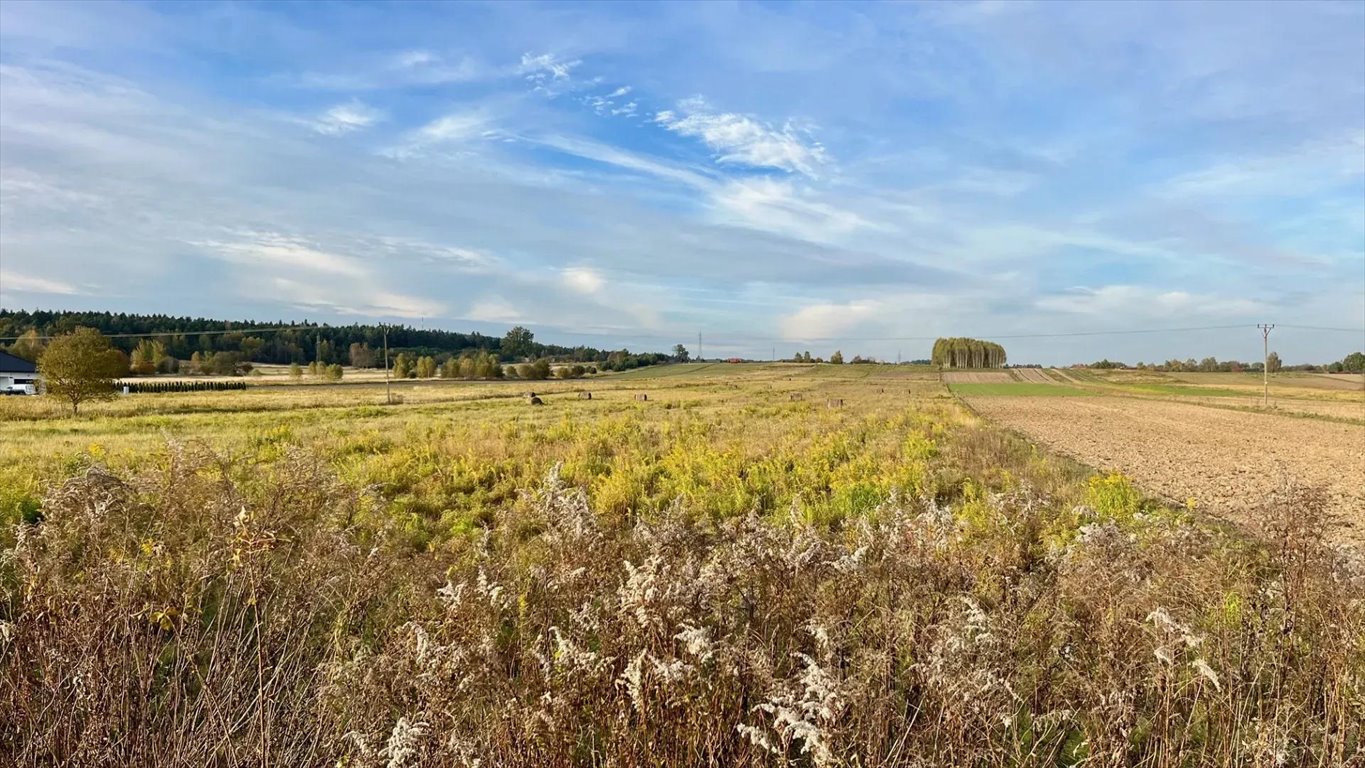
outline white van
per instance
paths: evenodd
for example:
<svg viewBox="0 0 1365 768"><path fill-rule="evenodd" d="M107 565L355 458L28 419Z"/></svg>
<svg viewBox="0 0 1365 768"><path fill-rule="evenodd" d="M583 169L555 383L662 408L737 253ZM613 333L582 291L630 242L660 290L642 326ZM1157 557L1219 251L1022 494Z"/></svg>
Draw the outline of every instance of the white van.
<svg viewBox="0 0 1365 768"><path fill-rule="evenodd" d="M6 386L0 394L9 395L34 395L38 394L36 383L30 379L15 379Z"/></svg>

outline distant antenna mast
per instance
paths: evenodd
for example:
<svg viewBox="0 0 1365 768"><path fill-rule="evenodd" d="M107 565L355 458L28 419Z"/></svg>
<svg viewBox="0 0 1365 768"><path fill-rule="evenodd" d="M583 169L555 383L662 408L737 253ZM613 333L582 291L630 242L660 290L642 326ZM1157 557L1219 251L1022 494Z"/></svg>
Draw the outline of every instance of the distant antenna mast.
<svg viewBox="0 0 1365 768"><path fill-rule="evenodd" d="M1263 393L1263 407L1268 407L1268 376L1269 372L1268 363L1268 336L1275 326L1274 324L1258 324L1258 329L1262 330L1263 336L1263 384L1264 388Z"/></svg>
<svg viewBox="0 0 1365 768"><path fill-rule="evenodd" d="M704 360L704 356L702 342L703 341L701 331L698 334L698 357L699 361Z"/></svg>

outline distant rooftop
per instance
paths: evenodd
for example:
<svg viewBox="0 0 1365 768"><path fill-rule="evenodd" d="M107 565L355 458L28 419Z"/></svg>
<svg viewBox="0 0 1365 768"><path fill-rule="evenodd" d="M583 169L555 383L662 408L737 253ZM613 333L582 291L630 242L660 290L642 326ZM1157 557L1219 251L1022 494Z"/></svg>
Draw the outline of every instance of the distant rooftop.
<svg viewBox="0 0 1365 768"><path fill-rule="evenodd" d="M0 351L0 372L11 373L36 373L36 365L33 363L3 351Z"/></svg>

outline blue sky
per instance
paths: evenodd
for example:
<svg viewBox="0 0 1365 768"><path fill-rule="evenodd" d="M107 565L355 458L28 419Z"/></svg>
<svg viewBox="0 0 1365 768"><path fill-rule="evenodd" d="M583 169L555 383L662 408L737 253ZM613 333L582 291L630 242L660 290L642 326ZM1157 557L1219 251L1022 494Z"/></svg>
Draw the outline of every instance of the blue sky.
<svg viewBox="0 0 1365 768"><path fill-rule="evenodd" d="M707 334L707 355L811 352L926 357L932 335L1012 335L1236 325L1248 330L1008 340L1013 361L1259 356L1258 322L1355 329L1349 333L1277 328L1276 345L1288 361L1337 360L1365 339L1365 4L1353 3L623 4L31 3L0 2L0 305L339 322L391 321L493 333L523 322L548 341L660 349Z"/></svg>

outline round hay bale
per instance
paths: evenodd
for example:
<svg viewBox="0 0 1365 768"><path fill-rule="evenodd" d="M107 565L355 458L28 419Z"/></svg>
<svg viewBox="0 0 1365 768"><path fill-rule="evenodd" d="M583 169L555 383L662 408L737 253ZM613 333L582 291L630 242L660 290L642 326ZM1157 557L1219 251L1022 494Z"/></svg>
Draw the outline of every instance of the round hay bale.
<svg viewBox="0 0 1365 768"><path fill-rule="evenodd" d="M827 406L831 408L837 408L843 406L843 399L829 399L827 402Z"/></svg>
<svg viewBox="0 0 1365 768"><path fill-rule="evenodd" d="M639 401L648 401L648 395L644 393L639 393L634 396L634 400Z"/></svg>
<svg viewBox="0 0 1365 768"><path fill-rule="evenodd" d="M799 401L803 399L802 394L798 393L791 393L788 398L792 401Z"/></svg>
<svg viewBox="0 0 1365 768"><path fill-rule="evenodd" d="M588 391L584 391L579 393L579 399L588 400L592 400L592 393Z"/></svg>

